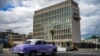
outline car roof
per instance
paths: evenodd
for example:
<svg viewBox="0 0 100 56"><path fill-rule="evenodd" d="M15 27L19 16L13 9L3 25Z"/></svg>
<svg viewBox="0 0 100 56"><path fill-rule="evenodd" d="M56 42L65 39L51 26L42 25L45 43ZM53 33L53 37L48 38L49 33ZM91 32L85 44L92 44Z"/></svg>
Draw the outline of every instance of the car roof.
<svg viewBox="0 0 100 56"><path fill-rule="evenodd" d="M35 45L36 42L41 40L44 41L43 39L28 39L25 41L31 41L31 45Z"/></svg>
<svg viewBox="0 0 100 56"><path fill-rule="evenodd" d="M44 39L28 39L25 41L37 41L42 40Z"/></svg>

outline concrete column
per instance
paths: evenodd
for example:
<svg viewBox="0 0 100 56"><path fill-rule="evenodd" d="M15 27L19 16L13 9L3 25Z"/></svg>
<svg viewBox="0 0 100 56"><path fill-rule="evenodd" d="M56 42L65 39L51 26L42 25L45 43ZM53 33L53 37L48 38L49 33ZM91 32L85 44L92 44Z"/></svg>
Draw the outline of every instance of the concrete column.
<svg viewBox="0 0 100 56"><path fill-rule="evenodd" d="M0 53L4 52L3 51L3 44L0 43Z"/></svg>

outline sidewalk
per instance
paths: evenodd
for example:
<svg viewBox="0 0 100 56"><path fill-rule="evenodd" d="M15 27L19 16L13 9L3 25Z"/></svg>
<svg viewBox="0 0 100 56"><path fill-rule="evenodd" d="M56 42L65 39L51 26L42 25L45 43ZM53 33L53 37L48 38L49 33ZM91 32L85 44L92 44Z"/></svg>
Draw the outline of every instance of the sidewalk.
<svg viewBox="0 0 100 56"><path fill-rule="evenodd" d="M9 48L3 48L3 53L10 53Z"/></svg>
<svg viewBox="0 0 100 56"><path fill-rule="evenodd" d="M3 48L3 53L9 53L9 51L10 53L9 48ZM66 48L58 47L58 51L66 51Z"/></svg>
<svg viewBox="0 0 100 56"><path fill-rule="evenodd" d="M84 51L88 52L92 51L93 52L100 52L100 49L97 50L93 49L79 49L78 52L84 52ZM60 47L58 47L57 51L58 49L58 52L66 52L66 48ZM9 48L4 48L3 51L3 53L10 53Z"/></svg>
<svg viewBox="0 0 100 56"><path fill-rule="evenodd" d="M86 49L79 49L79 51L100 51L100 49L95 50L97 49L92 49L88 48Z"/></svg>
<svg viewBox="0 0 100 56"><path fill-rule="evenodd" d="M91 48L93 49L89 48L83 49L82 48L77 50L80 52L80 51L83 52L81 51L85 52L83 51L91 52L89 51L96 52L100 52L100 49L96 49L98 50ZM58 51L66 51L66 48L60 47L58 47Z"/></svg>

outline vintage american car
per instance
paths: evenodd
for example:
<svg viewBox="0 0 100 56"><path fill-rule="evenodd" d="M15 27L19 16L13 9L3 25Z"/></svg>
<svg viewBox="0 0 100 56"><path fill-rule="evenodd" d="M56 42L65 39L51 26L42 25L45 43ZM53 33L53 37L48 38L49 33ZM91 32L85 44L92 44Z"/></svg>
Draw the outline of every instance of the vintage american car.
<svg viewBox="0 0 100 56"><path fill-rule="evenodd" d="M38 54L42 54L43 55L47 53L52 54L52 55L56 54L57 50L57 46L51 44L47 44L47 42L45 40L41 39L29 39L25 41L23 42L25 43L17 45L11 48L11 52L19 55L20 56L25 56L27 54L29 56L33 56Z"/></svg>

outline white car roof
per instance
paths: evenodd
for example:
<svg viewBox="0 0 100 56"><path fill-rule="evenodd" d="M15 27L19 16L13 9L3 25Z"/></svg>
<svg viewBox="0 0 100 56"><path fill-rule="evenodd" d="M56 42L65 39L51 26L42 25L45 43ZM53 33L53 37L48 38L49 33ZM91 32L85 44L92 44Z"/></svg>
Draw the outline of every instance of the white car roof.
<svg viewBox="0 0 100 56"><path fill-rule="evenodd" d="M31 45L35 45L36 42L41 40L44 41L43 39L28 39L25 41L31 41Z"/></svg>
<svg viewBox="0 0 100 56"><path fill-rule="evenodd" d="M44 39L28 39L25 41L37 41L42 40Z"/></svg>

